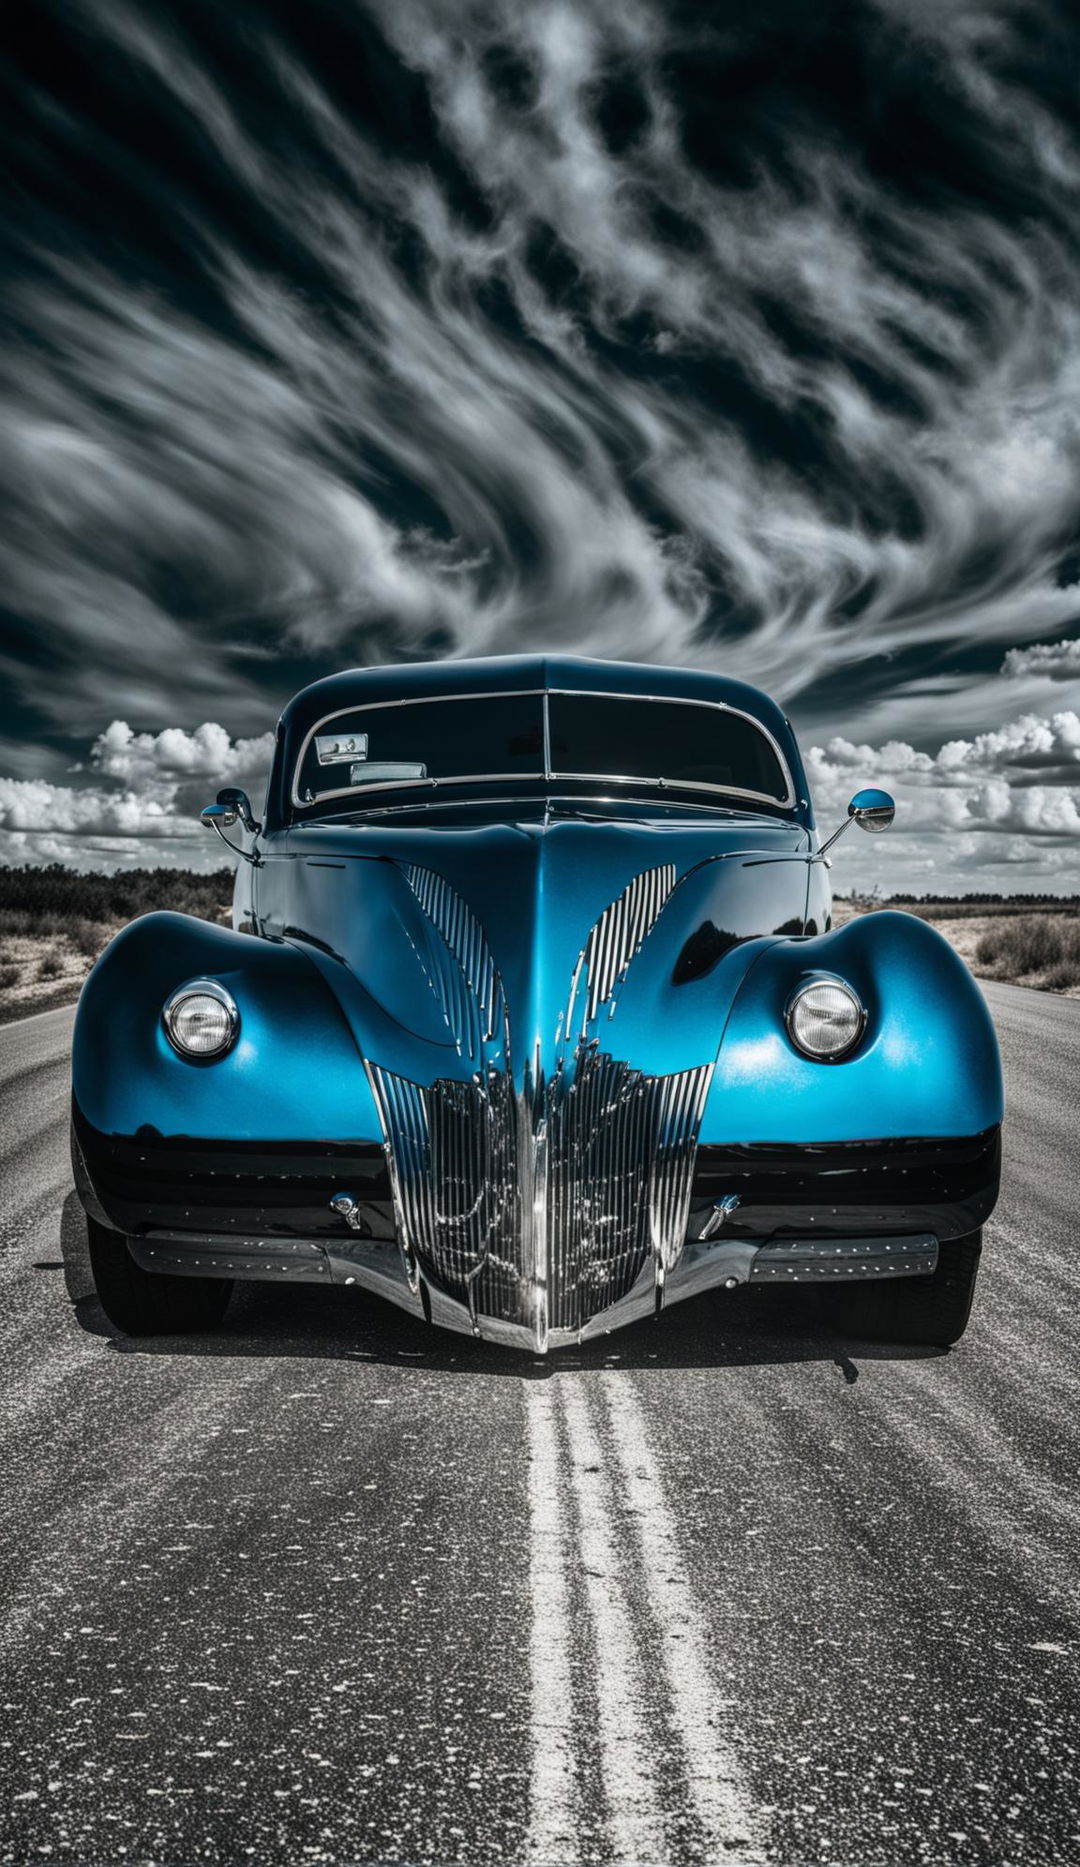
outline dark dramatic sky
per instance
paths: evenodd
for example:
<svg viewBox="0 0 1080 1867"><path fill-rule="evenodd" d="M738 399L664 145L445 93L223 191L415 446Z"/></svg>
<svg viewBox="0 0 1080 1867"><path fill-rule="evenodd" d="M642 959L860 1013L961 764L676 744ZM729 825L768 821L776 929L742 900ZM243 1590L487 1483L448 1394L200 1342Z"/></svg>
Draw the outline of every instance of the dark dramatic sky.
<svg viewBox="0 0 1080 1867"><path fill-rule="evenodd" d="M2 20L3 257L0 860L210 860L184 814L228 776L256 779L278 706L305 679L366 660L546 647L713 665L761 683L788 704L808 749L823 817L869 776L896 788L905 814L892 842L846 851L838 883L880 871L889 886L1077 888L1080 755L1080 25L1044 0L758 0L683 9L641 0L267 0L9 2Z"/></svg>

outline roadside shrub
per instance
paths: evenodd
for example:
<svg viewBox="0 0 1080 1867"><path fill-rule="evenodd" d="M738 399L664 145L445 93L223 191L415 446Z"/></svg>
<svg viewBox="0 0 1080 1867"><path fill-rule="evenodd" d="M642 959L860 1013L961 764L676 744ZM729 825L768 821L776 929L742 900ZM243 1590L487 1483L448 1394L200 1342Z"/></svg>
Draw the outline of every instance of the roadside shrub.
<svg viewBox="0 0 1080 1867"><path fill-rule="evenodd" d="M68 931L69 942L79 954L92 961L97 958L111 937L111 931L108 925L82 918L73 922Z"/></svg>
<svg viewBox="0 0 1080 1867"><path fill-rule="evenodd" d="M1048 968L1041 982L1044 989L1051 991L1063 992L1080 984L1080 962L1067 959Z"/></svg>
<svg viewBox="0 0 1080 1867"><path fill-rule="evenodd" d="M1045 985L1052 990L1064 990L1080 983L1080 919L1060 915L1032 914L1003 920L988 928L978 941L976 955L978 962L1013 977L1045 975Z"/></svg>
<svg viewBox="0 0 1080 1867"><path fill-rule="evenodd" d="M37 977L44 980L61 978L66 970L62 958L56 952L51 952L44 955L39 962L37 970Z"/></svg>
<svg viewBox="0 0 1080 1867"><path fill-rule="evenodd" d="M18 984L20 976L20 969L18 965L13 963L0 964L0 990L7 990Z"/></svg>

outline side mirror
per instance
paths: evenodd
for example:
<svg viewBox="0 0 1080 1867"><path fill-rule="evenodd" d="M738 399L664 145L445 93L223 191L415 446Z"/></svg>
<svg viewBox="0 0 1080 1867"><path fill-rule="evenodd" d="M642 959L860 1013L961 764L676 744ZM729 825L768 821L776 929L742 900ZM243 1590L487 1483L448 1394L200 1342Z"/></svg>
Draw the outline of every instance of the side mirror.
<svg viewBox="0 0 1080 1867"><path fill-rule="evenodd" d="M204 807L200 814L201 820L206 827L212 827L220 832L233 826L237 820L237 814L235 810L219 802L215 802Z"/></svg>
<svg viewBox="0 0 1080 1867"><path fill-rule="evenodd" d="M225 830L233 826L244 815L238 800L242 800L247 812L245 827L257 831L261 826L251 817L250 806L244 792L230 789L220 793L217 802L205 806L200 814L202 823L215 831L233 854L254 865L259 860L256 856L232 843L225 834Z"/></svg>
<svg viewBox="0 0 1080 1867"><path fill-rule="evenodd" d="M857 792L848 805L848 817L820 848L815 859L821 860L851 822L857 823L861 829L877 834L891 826L895 816L895 801L887 792L874 788L867 788Z"/></svg>
<svg viewBox="0 0 1080 1867"><path fill-rule="evenodd" d="M237 787L225 787L217 793L217 804L233 812L232 822L239 819L247 832L257 834L262 826L254 817L250 802L245 791Z"/></svg>
<svg viewBox="0 0 1080 1867"><path fill-rule="evenodd" d="M895 817L895 802L891 795L880 789L868 788L856 793L849 803L848 816L856 822L861 829L873 833L880 833L890 827Z"/></svg>

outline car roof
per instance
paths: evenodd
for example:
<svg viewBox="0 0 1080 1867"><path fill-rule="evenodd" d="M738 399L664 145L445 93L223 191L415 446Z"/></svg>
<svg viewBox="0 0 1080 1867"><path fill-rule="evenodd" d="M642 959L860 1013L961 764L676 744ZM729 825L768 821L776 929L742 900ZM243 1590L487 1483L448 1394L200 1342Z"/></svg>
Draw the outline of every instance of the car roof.
<svg viewBox="0 0 1080 1867"><path fill-rule="evenodd" d="M549 689L709 701L745 711L782 736L787 723L780 708L766 694L751 685L710 670L576 656L519 654L484 658L461 658L382 665L346 670L317 681L300 691L286 708L282 718L287 725L307 728L312 720L349 706L450 694L513 693Z"/></svg>

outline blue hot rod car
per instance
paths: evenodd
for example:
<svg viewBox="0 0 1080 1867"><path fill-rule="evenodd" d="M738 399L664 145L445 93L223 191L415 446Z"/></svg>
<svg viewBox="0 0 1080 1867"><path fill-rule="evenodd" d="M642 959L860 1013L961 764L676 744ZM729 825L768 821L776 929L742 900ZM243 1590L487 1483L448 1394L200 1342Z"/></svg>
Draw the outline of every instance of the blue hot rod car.
<svg viewBox="0 0 1080 1867"><path fill-rule="evenodd" d="M241 790L226 790L203 813L209 826L241 836L233 931L167 912L134 921L101 956L82 993L74 1040L73 1156L100 1300L113 1323L132 1334L200 1329L220 1318L235 1278L358 1284L446 1327L540 1352L610 1330L713 1285L831 1283L844 1327L857 1334L943 1345L958 1339L968 1318L984 1222L997 1198L1002 1090L995 1036L979 990L947 943L918 918L884 911L833 930L827 868L793 731L777 706L757 690L713 674L558 657L517 657L349 671L307 687L282 714L262 823ZM894 812L884 791L855 796L848 820L882 830Z"/></svg>

